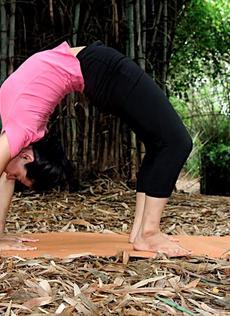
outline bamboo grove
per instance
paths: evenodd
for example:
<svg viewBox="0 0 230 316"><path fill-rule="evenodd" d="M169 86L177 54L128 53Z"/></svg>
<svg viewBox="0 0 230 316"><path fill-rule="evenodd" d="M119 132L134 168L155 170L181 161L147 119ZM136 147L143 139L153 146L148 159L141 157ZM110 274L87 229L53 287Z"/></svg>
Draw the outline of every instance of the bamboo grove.
<svg viewBox="0 0 230 316"><path fill-rule="evenodd" d="M73 46L82 46L99 39L107 44L116 48L132 58L155 79L162 88L166 91L166 82L167 70L170 58L176 24L186 7L186 0L89 0L82 1L72 0L65 1L59 0L0 0L1 9L0 31L1 83L29 56L37 51L51 48L66 40ZM64 99L55 112L50 123L51 132L55 132L59 135L69 159L73 162L76 171L74 177L81 178L94 172L108 172L110 176L125 176L131 183L135 182L136 174L145 151L144 146L138 140L130 129L117 118L110 115L101 113L93 106L89 105L85 97L74 93Z"/></svg>

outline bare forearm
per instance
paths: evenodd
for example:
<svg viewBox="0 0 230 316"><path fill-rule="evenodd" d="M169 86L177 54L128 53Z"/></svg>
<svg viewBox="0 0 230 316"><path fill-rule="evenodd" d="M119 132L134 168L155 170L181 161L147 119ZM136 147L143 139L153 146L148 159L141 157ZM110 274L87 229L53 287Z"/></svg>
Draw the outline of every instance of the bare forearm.
<svg viewBox="0 0 230 316"><path fill-rule="evenodd" d="M5 169L7 164L9 163L10 159L10 149L8 141L5 133L0 135L0 177L1 177Z"/></svg>
<svg viewBox="0 0 230 316"><path fill-rule="evenodd" d="M7 215L11 202L14 190L14 186L15 182L14 180L8 180L6 177L6 173L5 175L4 171L0 179L0 202L1 200L0 209L0 234L4 232L6 219Z"/></svg>

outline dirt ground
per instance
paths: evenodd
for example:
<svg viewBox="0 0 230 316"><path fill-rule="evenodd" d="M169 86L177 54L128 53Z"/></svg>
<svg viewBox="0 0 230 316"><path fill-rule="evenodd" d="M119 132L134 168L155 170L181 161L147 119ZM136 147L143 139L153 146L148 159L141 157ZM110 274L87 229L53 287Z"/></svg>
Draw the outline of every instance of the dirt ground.
<svg viewBox="0 0 230 316"><path fill-rule="evenodd" d="M60 259L51 258L23 259L19 257L7 258L0 258L0 315L59 315L63 316L76 315L135 315L139 316L148 315L230 315L230 262L226 260L216 260L203 257L195 257L175 259L169 259L162 256L156 259L145 259L129 258L123 253L116 257L101 258L89 256L83 256ZM103 178L96 181L89 187L79 193L56 192L45 194L18 193L14 197L10 215L7 221L7 230L11 233L18 233L61 231L129 232L133 221L135 201L135 192L127 187L123 182L115 183L108 178ZM177 185L177 192L172 195L162 219L162 228L166 233L176 234L229 235L230 229L230 197L203 196L198 193L199 188L197 181Z"/></svg>

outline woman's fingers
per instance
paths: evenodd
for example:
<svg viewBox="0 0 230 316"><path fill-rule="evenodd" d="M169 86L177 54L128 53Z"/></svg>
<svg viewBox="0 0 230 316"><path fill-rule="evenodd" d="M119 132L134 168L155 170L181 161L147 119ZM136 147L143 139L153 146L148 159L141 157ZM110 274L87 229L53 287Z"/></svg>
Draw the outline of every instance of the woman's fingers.
<svg viewBox="0 0 230 316"><path fill-rule="evenodd" d="M25 242L36 242L40 240L38 239L36 239L18 236L10 235L1 235L0 238L0 240L11 242L11 241L14 242L20 242L18 243Z"/></svg>
<svg viewBox="0 0 230 316"><path fill-rule="evenodd" d="M39 240L40 239L35 239L24 237L16 237L16 241L19 242L38 242Z"/></svg>
<svg viewBox="0 0 230 316"><path fill-rule="evenodd" d="M5 246L5 249L3 248L2 250L15 250L28 251L32 251L37 249L37 247L27 246L26 246L22 244L15 244L9 245L9 244Z"/></svg>
<svg viewBox="0 0 230 316"><path fill-rule="evenodd" d="M35 250L38 248L36 247L28 246L18 242L6 241L4 241L0 240L0 251L18 250L20 250L25 251L30 250L28 251Z"/></svg>
<svg viewBox="0 0 230 316"><path fill-rule="evenodd" d="M0 251L17 250L27 251L32 251L37 249L37 247L29 246L22 243L26 242L33 242L33 243L38 241L38 239L35 239L24 237L9 235L0 235Z"/></svg>

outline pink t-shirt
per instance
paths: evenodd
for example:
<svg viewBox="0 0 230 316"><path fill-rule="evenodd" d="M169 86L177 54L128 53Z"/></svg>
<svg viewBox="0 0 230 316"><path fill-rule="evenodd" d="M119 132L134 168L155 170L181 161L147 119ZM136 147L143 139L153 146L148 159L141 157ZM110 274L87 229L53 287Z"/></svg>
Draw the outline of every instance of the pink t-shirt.
<svg viewBox="0 0 230 316"><path fill-rule="evenodd" d="M11 158L15 157L20 151L31 143L37 141L43 137L46 131L46 127L50 116L57 105L65 95L71 92L76 91L82 92L84 88L84 82L79 61L71 52L68 43L64 42L56 48L37 53L33 55L29 58L12 74L8 78L2 85L0 89L0 113L2 121L2 132L6 133L10 148Z"/></svg>

